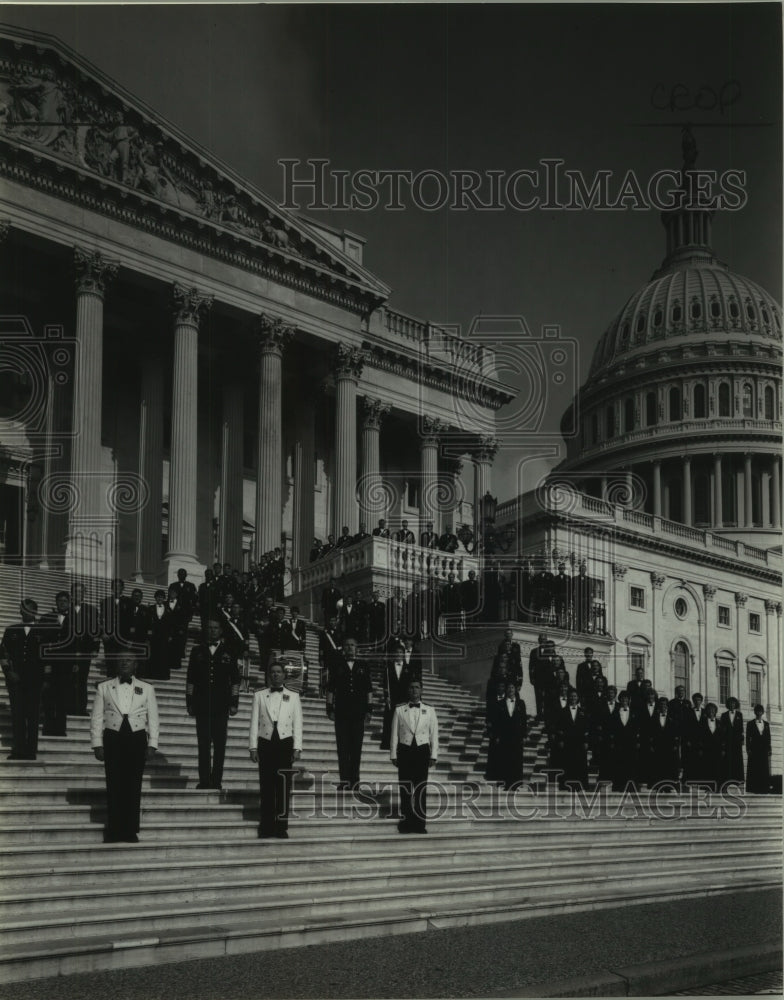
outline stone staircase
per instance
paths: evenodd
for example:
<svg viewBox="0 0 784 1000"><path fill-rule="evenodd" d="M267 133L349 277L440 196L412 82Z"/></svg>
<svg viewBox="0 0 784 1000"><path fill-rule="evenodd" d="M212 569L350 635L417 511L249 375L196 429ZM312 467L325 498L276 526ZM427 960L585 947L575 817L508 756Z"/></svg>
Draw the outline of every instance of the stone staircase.
<svg viewBox="0 0 784 1000"><path fill-rule="evenodd" d="M728 891L738 892L780 883L781 805L778 797L702 798L702 815L688 815L689 798L672 794L659 803L659 815L609 792L595 818L585 819L591 796L576 810L568 795L544 785L542 733L535 726L526 750L525 777L535 776L534 787L511 798L484 782L484 705L468 692L434 675L424 676L425 696L438 710L443 745L429 798L428 837L400 836L396 830L396 774L380 744L381 712L377 711L364 742L362 777L368 784L356 795L338 792L333 728L318 697L303 698L305 742L302 762L313 778L294 785L289 841L257 841L257 770L246 753L251 695L241 694L239 715L230 722L223 791L197 791L195 726L184 710L185 668L156 685L161 715L160 752L145 770L139 845L104 845L101 841L105 807L103 769L90 752L89 719L69 717L67 738L41 737L37 762L0 761L0 981L11 982L82 971L113 969L347 939L409 932ZM32 580L25 574L25 591L39 600L63 586L49 574ZM9 597L0 566L0 626L14 619L19 590ZM3 691L0 695L0 737L7 747L11 730ZM310 667L316 668L315 629L308 636ZM91 673L91 687L104 673L99 659Z"/></svg>

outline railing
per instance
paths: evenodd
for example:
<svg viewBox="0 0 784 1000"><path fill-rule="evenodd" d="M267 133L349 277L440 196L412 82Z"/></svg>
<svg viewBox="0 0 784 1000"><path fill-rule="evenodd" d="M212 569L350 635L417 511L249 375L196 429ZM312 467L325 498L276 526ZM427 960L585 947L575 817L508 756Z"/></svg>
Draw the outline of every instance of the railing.
<svg viewBox="0 0 784 1000"><path fill-rule="evenodd" d="M400 543L389 539L372 536L358 543L340 548L311 564L294 570L294 590L302 591L325 586L333 576L337 580L363 570L375 570L405 590L415 581L424 582L429 579L438 584L445 583L449 574L453 572L457 581L467 579L469 570L479 570L479 558L464 552L447 553L413 544Z"/></svg>
<svg viewBox="0 0 784 1000"><path fill-rule="evenodd" d="M780 435L782 430L782 421L750 418L713 417L688 421L668 422L664 421L650 427L641 428L617 435L607 440L591 444L581 449L580 458L586 458L637 442L653 439L660 440L669 436L690 436L700 432L714 434L718 431L731 430L764 431Z"/></svg>
<svg viewBox="0 0 784 1000"><path fill-rule="evenodd" d="M428 322L385 307L383 311L384 327L388 333L417 344L422 352L434 360L441 359L451 364L467 363L488 374L493 373L493 353L484 346L455 336Z"/></svg>

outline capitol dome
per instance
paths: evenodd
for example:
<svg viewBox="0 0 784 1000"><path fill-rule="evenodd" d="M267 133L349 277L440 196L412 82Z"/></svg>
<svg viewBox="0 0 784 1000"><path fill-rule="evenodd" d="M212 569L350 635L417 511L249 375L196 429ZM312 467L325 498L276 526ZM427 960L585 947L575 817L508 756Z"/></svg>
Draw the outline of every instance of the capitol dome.
<svg viewBox="0 0 784 1000"><path fill-rule="evenodd" d="M756 282L734 273L714 255L711 244L712 210L684 208L661 213L666 233L666 256L649 281L629 297L596 346L586 383L563 418L562 429L577 427L577 435L567 438L567 457L555 471L582 491L606 499L630 496L635 508L697 528L707 528L764 547L777 544L781 520L781 307Z"/></svg>

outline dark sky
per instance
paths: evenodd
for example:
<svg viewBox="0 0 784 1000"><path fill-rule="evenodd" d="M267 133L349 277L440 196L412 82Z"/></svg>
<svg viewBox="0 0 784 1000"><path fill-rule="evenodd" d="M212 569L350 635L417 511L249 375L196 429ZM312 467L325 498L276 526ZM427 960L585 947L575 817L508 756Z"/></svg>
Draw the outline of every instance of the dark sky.
<svg viewBox="0 0 784 1000"><path fill-rule="evenodd" d="M781 13L778 4L417 6L232 6L228 5L3 7L2 21L55 34L277 200L283 200L281 157L328 157L335 169L496 170L535 168L543 157L558 157L590 176L604 168L620 179L629 168L646 180L656 169L680 167L680 124L691 121L700 152L698 167L747 171L748 204L739 212L722 212L714 222L714 249L733 269L754 279L781 301ZM630 294L650 277L664 255L664 233L656 211L425 212L409 205L405 211L307 213L367 237L365 264L393 289L392 305L425 319L467 326L476 313L524 315L531 329L554 323L581 345L581 375L586 372L594 344ZM652 107L652 99L680 84L692 96L704 85L717 92L732 80L737 98L731 108L675 111ZM499 469L494 482L502 496L510 496L513 481Z"/></svg>

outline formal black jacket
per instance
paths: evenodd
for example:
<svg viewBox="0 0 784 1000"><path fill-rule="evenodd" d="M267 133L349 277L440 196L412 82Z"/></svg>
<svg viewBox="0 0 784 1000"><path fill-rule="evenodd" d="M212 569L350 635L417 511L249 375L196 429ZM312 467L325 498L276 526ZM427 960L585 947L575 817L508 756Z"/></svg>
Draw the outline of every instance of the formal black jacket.
<svg viewBox="0 0 784 1000"><path fill-rule="evenodd" d="M333 695L332 702L336 715L364 714L371 710L371 702L373 690L369 667L365 662L358 658L354 662L353 668L349 667L344 655L341 651L332 660L327 689Z"/></svg>
<svg viewBox="0 0 784 1000"><path fill-rule="evenodd" d="M399 680L398 678L393 660L387 662L384 672L384 698L392 708L408 700L408 688L413 679L421 682L421 669L413 657L409 664L403 662Z"/></svg>
<svg viewBox="0 0 784 1000"><path fill-rule="evenodd" d="M187 686L192 685L194 689L191 696L186 698L186 702L196 715L203 714L221 715L228 714L230 707L237 707L239 683L240 679L236 658L226 643L221 640L213 654L206 643L200 643L191 650L186 681Z"/></svg>
<svg viewBox="0 0 784 1000"><path fill-rule="evenodd" d="M3 661L3 669L8 684L16 684L25 689L34 689L41 684L44 665L41 652L42 645L45 640L44 630L34 622L29 627L30 631L26 635L24 622L6 627L0 647L0 657Z"/></svg>
<svg viewBox="0 0 784 1000"><path fill-rule="evenodd" d="M759 732L755 719L748 721L746 728L747 771L746 778L746 791L754 793L767 793L770 789L770 780L771 733L769 723L763 720L763 733Z"/></svg>
<svg viewBox="0 0 784 1000"><path fill-rule="evenodd" d="M198 605L198 594L195 585L189 581L180 582L179 580L172 583L171 587L176 589L177 596L182 608L182 613L187 616L186 626ZM228 580L228 578L222 577L218 580Z"/></svg>
<svg viewBox="0 0 784 1000"><path fill-rule="evenodd" d="M284 651L293 651L304 652L306 644L306 625L303 619L297 619L296 621L288 620L284 620L281 624L281 646Z"/></svg>
<svg viewBox="0 0 784 1000"><path fill-rule="evenodd" d="M127 597L123 596L116 598L108 594L101 602L99 608L101 634L116 640L128 639L128 621L132 608L132 601Z"/></svg>

